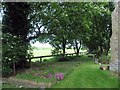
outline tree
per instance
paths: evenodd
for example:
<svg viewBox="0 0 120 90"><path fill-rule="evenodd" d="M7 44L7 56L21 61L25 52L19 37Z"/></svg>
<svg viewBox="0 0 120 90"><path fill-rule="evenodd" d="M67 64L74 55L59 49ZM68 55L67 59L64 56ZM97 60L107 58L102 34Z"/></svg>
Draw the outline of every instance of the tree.
<svg viewBox="0 0 120 90"><path fill-rule="evenodd" d="M29 42L27 41L27 37L29 30L29 19L28 21L29 10L30 8L28 3L24 2L23 3L21 2L10 2L12 3L7 2L5 3L3 3L3 8L4 14L2 22L3 26L2 28L3 38L2 42L3 50L3 61L2 59L3 65L3 74L5 70L6 73L6 67L12 68L12 69L15 74L15 69L19 67L19 68L28 67L28 63L26 58L28 55L28 51L27 53ZM9 74L9 69L8 72ZM11 67L12 66L14 67Z"/></svg>
<svg viewBox="0 0 120 90"><path fill-rule="evenodd" d="M79 53L82 43L82 38L84 34L84 19L85 17L84 16L86 12L85 11L86 5L88 5L84 2L85 3L72 3L71 6L68 11L68 15L70 18L70 22L71 20L70 25L70 30L71 34L69 34L69 42L70 42L72 47L73 47L76 54L79 55Z"/></svg>
<svg viewBox="0 0 120 90"><path fill-rule="evenodd" d="M57 49L62 49L63 53L63 55L65 54L65 50L66 46L68 43L68 41L73 41L69 39L75 39L70 37L76 37L76 35L79 36L77 35L79 31L80 33L80 25L78 25L82 23L80 19L80 22L79 23L76 21L82 17L78 15L80 15L79 12L80 10L76 8L80 8L79 7L75 7L76 5L79 6L80 4L77 5L77 3L67 3L61 2L63 3L49 3L49 7L50 9L49 11L47 7L46 17L48 14L48 17L50 17L48 21L52 21L52 22L45 26L50 34L50 38L49 40L51 45ZM75 16L77 12L77 18L73 18L74 14ZM77 22L78 28L76 28L74 27ZM77 48L76 46L77 50L77 53L79 53L79 47ZM76 30L76 34L73 33L75 33L75 32ZM78 46L77 42L76 45ZM78 38L77 41L79 41ZM58 15L59 13L59 17ZM50 13L51 12L53 13Z"/></svg>
<svg viewBox="0 0 120 90"><path fill-rule="evenodd" d="M86 36L88 37L84 37L84 44L85 42L88 48L89 48L89 50L95 54L96 54L97 57L101 56L101 54L106 53L106 56L110 47L110 43L111 31L111 12L110 10L115 7L111 6L113 7L109 6L109 3L99 3L95 2L90 4L91 10L88 14L90 17L87 19L91 21L85 22L88 24L85 24L89 26L87 27L86 25Z"/></svg>

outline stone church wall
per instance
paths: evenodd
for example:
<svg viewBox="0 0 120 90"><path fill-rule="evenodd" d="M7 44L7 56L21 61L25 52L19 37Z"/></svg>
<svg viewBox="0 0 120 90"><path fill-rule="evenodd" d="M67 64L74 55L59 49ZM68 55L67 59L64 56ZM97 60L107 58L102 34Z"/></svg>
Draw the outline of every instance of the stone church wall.
<svg viewBox="0 0 120 90"><path fill-rule="evenodd" d="M119 71L120 73L119 67L118 69L120 61L120 60L119 56L120 58L120 52L119 54L120 48L120 2L117 2L116 5L116 7L112 14L112 31L111 44L110 43L111 47L111 55L110 70L113 71L117 71L118 72Z"/></svg>

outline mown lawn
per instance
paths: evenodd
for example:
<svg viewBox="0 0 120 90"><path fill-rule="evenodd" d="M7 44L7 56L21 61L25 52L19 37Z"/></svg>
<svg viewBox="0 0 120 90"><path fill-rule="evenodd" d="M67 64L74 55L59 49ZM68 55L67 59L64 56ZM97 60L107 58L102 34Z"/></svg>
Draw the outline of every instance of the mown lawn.
<svg viewBox="0 0 120 90"><path fill-rule="evenodd" d="M117 76L111 75L113 74L109 71L104 71L99 69L99 65L96 64L89 59L85 57L82 58L86 61L84 63L80 65L75 68L74 69L68 77L59 83L54 85L53 88L62 88L60 87L67 88L118 88L118 80Z"/></svg>

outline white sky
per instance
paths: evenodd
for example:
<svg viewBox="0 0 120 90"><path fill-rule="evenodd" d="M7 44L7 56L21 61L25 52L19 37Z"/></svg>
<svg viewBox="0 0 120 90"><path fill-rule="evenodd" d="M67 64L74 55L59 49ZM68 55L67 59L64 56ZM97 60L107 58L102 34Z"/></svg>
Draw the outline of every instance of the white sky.
<svg viewBox="0 0 120 90"><path fill-rule="evenodd" d="M45 43L41 43L37 41L37 42L33 44L31 42L31 46L34 46L40 48L52 48L52 46L48 43L43 44Z"/></svg>

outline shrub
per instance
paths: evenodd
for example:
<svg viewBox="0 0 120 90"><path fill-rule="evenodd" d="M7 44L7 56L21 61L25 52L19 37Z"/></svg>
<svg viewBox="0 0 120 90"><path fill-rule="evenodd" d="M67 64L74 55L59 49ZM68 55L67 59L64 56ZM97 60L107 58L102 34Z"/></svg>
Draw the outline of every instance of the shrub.
<svg viewBox="0 0 120 90"><path fill-rule="evenodd" d="M60 62L68 61L72 61L79 60L78 57L80 56L69 56L57 55L59 56L55 56L54 59Z"/></svg>
<svg viewBox="0 0 120 90"><path fill-rule="evenodd" d="M55 76L56 79L59 80L63 80L64 78L64 73L56 73Z"/></svg>
<svg viewBox="0 0 120 90"><path fill-rule="evenodd" d="M61 62L66 61L70 61L69 57L63 57L65 56L61 57L57 60Z"/></svg>
<svg viewBox="0 0 120 90"><path fill-rule="evenodd" d="M4 75L2 76L5 76L9 74L10 74L13 69L12 65L13 65L14 62L16 65L16 67L14 68L20 67L18 68L22 67L22 64L21 65L20 61L25 65L23 66L26 67L24 66L29 67L29 64L25 58L27 58L31 56L32 54L31 50L33 49L31 47L30 49L29 43L27 43L25 44L20 36L16 36L9 33L5 33L3 34L2 47L2 65L3 73ZM24 58L26 61L26 63L23 63L24 62L20 60L23 60Z"/></svg>
<svg viewBox="0 0 120 90"><path fill-rule="evenodd" d="M6 65L2 66L2 74L3 76L7 76L12 73L12 70L8 65L4 66Z"/></svg>
<svg viewBox="0 0 120 90"><path fill-rule="evenodd" d="M110 56L104 54L100 56L98 61L103 64L108 64L110 59Z"/></svg>

